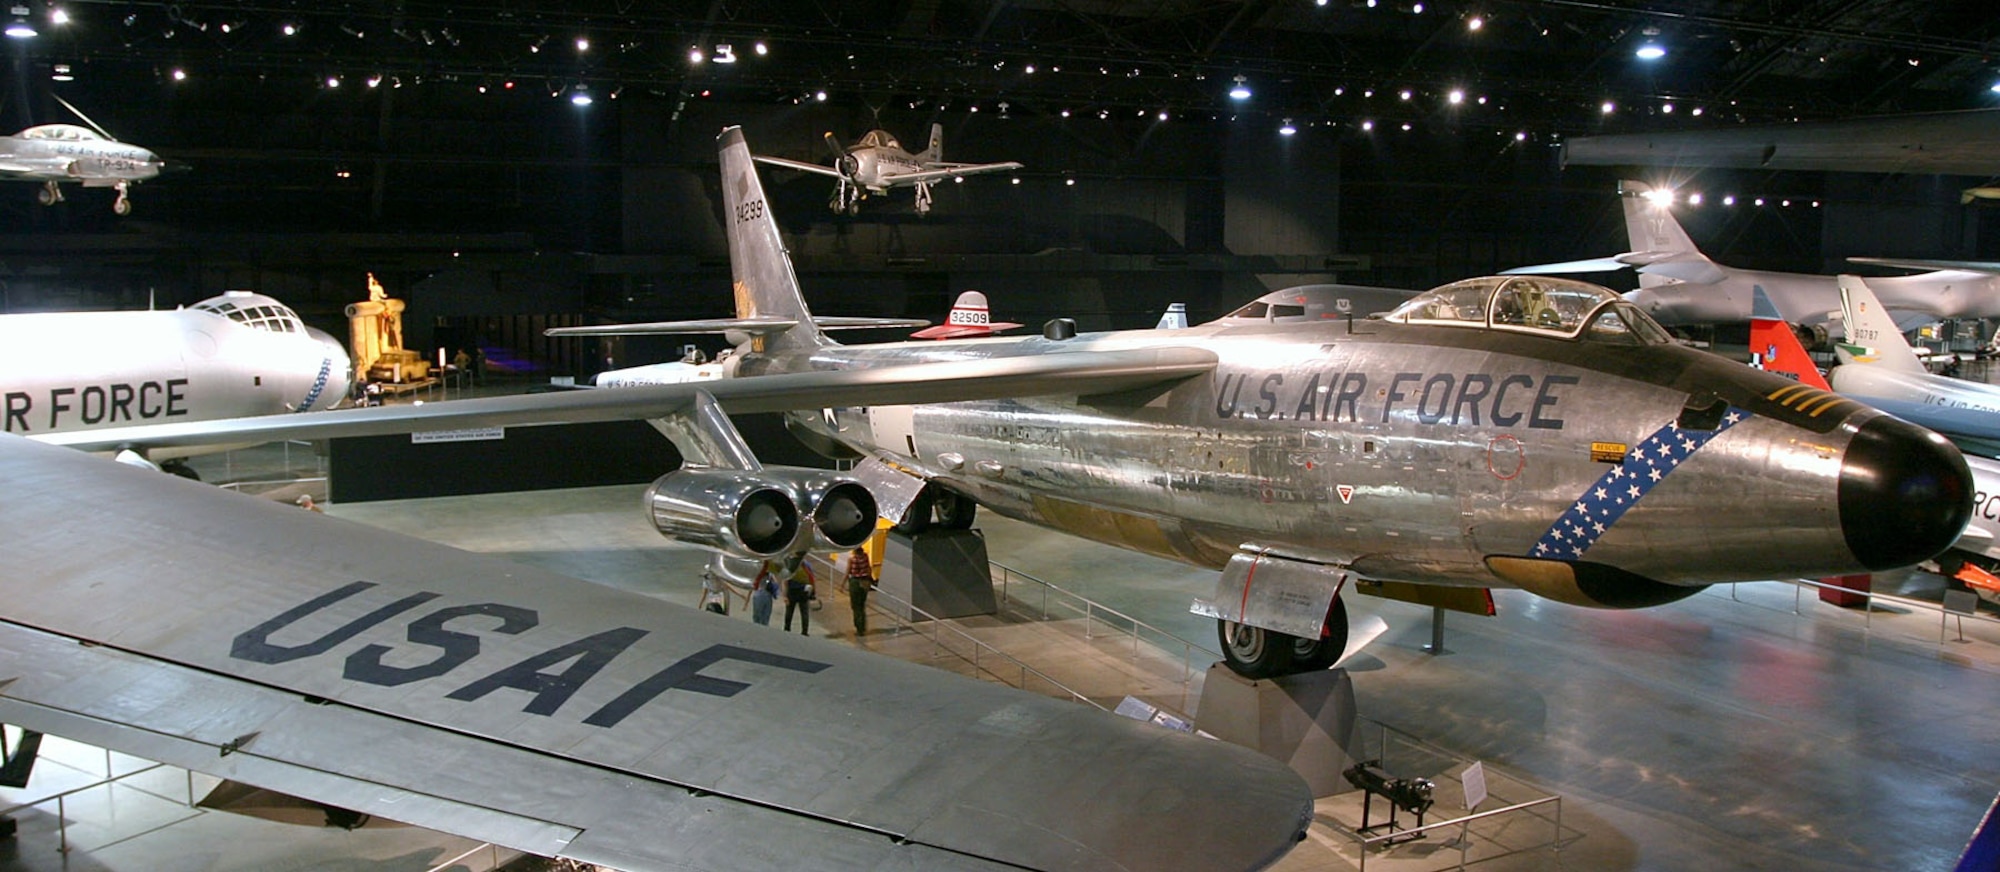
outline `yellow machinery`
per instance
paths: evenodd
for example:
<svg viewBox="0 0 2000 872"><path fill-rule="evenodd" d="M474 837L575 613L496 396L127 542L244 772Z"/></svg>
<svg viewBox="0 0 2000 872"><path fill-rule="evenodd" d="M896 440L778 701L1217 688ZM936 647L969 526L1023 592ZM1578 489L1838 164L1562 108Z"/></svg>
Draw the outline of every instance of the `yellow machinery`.
<svg viewBox="0 0 2000 872"><path fill-rule="evenodd" d="M369 272L368 279L369 300L349 305L345 310L350 322L350 344L356 369L355 376L356 384L369 381L406 384L428 380L431 365L420 353L403 348L401 315L406 305L404 301L388 298L382 284Z"/></svg>

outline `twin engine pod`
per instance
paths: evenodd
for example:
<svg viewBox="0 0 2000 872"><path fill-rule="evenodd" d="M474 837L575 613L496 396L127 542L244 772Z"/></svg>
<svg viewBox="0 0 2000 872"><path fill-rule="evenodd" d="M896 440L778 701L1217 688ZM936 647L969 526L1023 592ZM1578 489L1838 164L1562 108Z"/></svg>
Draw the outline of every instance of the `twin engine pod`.
<svg viewBox="0 0 2000 872"><path fill-rule="evenodd" d="M876 503L864 485L831 471L792 467L767 467L755 472L685 467L658 478L644 493L644 507L655 528L665 536L735 556L763 559L805 546L842 551L858 546L874 532L878 513ZM810 518L810 542L801 542L802 518Z"/></svg>

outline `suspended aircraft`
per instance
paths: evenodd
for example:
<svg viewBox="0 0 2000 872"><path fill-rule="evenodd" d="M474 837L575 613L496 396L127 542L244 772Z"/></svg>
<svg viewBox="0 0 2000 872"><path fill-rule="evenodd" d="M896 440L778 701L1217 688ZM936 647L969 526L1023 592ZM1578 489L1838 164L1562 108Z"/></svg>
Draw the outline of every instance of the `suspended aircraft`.
<svg viewBox="0 0 2000 872"><path fill-rule="evenodd" d="M269 296L233 290L185 308L168 311L67 312L0 315L0 431L24 434L88 431L152 422L191 421L331 409L347 396L350 358L343 346L330 335L305 325L291 309ZM153 459L162 461L176 455L166 451Z"/></svg>
<svg viewBox="0 0 2000 872"><path fill-rule="evenodd" d="M260 421L151 426L114 433L46 437L62 445L163 444L227 434L310 438L622 418L654 420L687 461L648 489L647 514L663 534L741 559L853 545L883 517L911 526L971 524L974 506L1073 534L1220 570L1216 588L1194 606L1215 619L1230 667L1262 677L1324 666L1343 651L1347 631L1342 595L1358 589L1409 598L1484 599L1490 586L1516 587L1569 604L1634 609L1684 598L1710 583L1857 572L1914 564L1952 544L1970 512L1971 481L1957 450L1939 436L1849 400L1787 392L1795 383L1681 346L1638 308L1602 287L1561 279L1488 276L1422 292L1383 318L1080 334L1059 318L1035 336L841 346L825 336L804 301L740 129L727 128L719 141L737 317L706 322L736 345L722 378L704 382L354 410ZM779 411L807 445L861 462L845 472L762 465L724 413Z"/></svg>
<svg viewBox="0 0 2000 872"><path fill-rule="evenodd" d="M829 643L779 633L628 592L0 434L0 662L0 720L304 799L332 810L414 824L533 854L633 872L767 870L803 863L828 870L1263 869L1303 838L1313 807L1305 781L1280 762L1249 750Z"/></svg>
<svg viewBox="0 0 2000 872"><path fill-rule="evenodd" d="M1838 286L1833 276L1732 268L1712 261L1698 249L1672 214L1675 192L1630 180L1619 183L1628 234L1634 250L1608 257L1515 268L1502 272L1509 275L1566 274L1636 269L1640 287L1624 296L1658 321L1669 326L1747 322L1751 318L1753 288L1762 288L1781 312L1807 326L1824 326L1839 309ZM1876 278L1870 280L1899 323L1910 325L1951 317L2000 317L2000 277L1964 268L1942 268L1916 275ZM1897 265L1927 263L1856 257L1857 262Z"/></svg>
<svg viewBox="0 0 2000 872"><path fill-rule="evenodd" d="M41 182L43 186L37 198L45 206L64 201L60 183L79 183L86 187L112 187L118 192L112 208L120 216L130 214L129 185L158 176L168 163L148 149L118 141L60 97L55 98L91 127L59 123L35 125L10 136L0 136L0 178Z"/></svg>
<svg viewBox="0 0 2000 872"><path fill-rule="evenodd" d="M834 177L838 181L829 206L835 213L858 214L860 200L872 194L886 194L893 188L914 187L916 211L921 215L929 213L932 203L931 185L947 178L959 180L971 175L1020 169L1020 162L956 163L942 161L942 124L933 123L927 148L917 154L905 151L898 140L883 129L871 130L852 146L843 146L830 130L823 138L834 158L833 167L765 155L754 156L754 160L774 166Z"/></svg>

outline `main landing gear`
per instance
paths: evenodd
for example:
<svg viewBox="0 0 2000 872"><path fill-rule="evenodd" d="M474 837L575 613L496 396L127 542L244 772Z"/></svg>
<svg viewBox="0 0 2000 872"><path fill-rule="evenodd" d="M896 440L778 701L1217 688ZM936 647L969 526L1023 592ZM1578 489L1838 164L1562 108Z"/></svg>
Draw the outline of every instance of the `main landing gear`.
<svg viewBox="0 0 2000 872"><path fill-rule="evenodd" d="M917 213L921 216L927 215L932 205L931 182L917 182L915 186L915 206Z"/></svg>
<svg viewBox="0 0 2000 872"><path fill-rule="evenodd" d="M1319 639L1307 639L1249 625L1225 621L1218 621L1218 634L1226 665L1233 671L1247 678L1259 679L1326 669L1336 662L1345 649L1348 637L1348 623L1344 601L1337 596L1332 602Z"/></svg>
<svg viewBox="0 0 2000 872"><path fill-rule="evenodd" d="M128 215L133 210L128 196L129 182L120 181L114 186L117 193L113 206L114 213L120 216Z"/></svg>
<svg viewBox="0 0 2000 872"><path fill-rule="evenodd" d="M934 484L926 486L911 506L903 522L896 526L897 531L909 534L928 530L934 525L942 529L955 530L971 529L976 516L977 503L969 497L944 487Z"/></svg>
<svg viewBox="0 0 2000 872"><path fill-rule="evenodd" d="M64 200L63 195L56 181L46 181L42 189L38 192L37 197L39 204L46 206L51 206Z"/></svg>

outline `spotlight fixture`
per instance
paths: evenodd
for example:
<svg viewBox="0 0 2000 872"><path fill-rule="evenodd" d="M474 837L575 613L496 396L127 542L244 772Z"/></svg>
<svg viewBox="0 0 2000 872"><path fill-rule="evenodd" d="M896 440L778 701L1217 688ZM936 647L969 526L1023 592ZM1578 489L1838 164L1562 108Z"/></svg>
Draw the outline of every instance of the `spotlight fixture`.
<svg viewBox="0 0 2000 872"><path fill-rule="evenodd" d="M698 65L704 62L705 56L698 46L691 46L687 55L689 63L694 65Z"/></svg>
<svg viewBox="0 0 2000 872"><path fill-rule="evenodd" d="M1601 103L1600 108L1600 113L1605 115L1612 114L1616 108L1615 104L1608 100Z"/></svg>
<svg viewBox="0 0 2000 872"><path fill-rule="evenodd" d="M1278 129L1279 134L1285 136L1291 136L1295 134L1297 130L1293 123L1291 118L1287 117L1283 121L1282 125Z"/></svg>
<svg viewBox="0 0 2000 872"><path fill-rule="evenodd" d="M737 58L734 53L732 44L716 44L713 62L720 64L732 64L737 62Z"/></svg>
<svg viewBox="0 0 2000 872"><path fill-rule="evenodd" d="M753 47L754 53L759 57L768 55L768 47L766 43L760 40L755 43Z"/></svg>
<svg viewBox="0 0 2000 872"><path fill-rule="evenodd" d="M18 39L29 39L37 37L39 32L28 22L29 8L24 4L16 3L9 10L13 18L6 26L4 32L7 37Z"/></svg>
<svg viewBox="0 0 2000 872"><path fill-rule="evenodd" d="M814 96L814 100L817 102L825 102L828 96L827 92L823 89L815 91Z"/></svg>
<svg viewBox="0 0 2000 872"><path fill-rule="evenodd" d="M295 36L299 31L298 25L294 23L288 22L281 25L280 32L285 36Z"/></svg>
<svg viewBox="0 0 2000 872"><path fill-rule="evenodd" d="M575 39L574 44L577 52L582 53L587 52L590 47L590 42L588 38L579 36Z"/></svg>
<svg viewBox="0 0 2000 872"><path fill-rule="evenodd" d="M174 68L170 74L172 80L176 82L186 81L187 76L185 70L181 68Z"/></svg>
<svg viewBox="0 0 2000 872"><path fill-rule="evenodd" d="M1484 22L1483 17L1475 15L1467 18L1467 30L1475 32L1479 31L1483 28Z"/></svg>
<svg viewBox="0 0 2000 872"><path fill-rule="evenodd" d="M74 81L74 76L70 64L56 64L53 66L51 80L59 82L67 82Z"/></svg>
<svg viewBox="0 0 2000 872"><path fill-rule="evenodd" d="M593 99L589 92L587 85L583 84L576 85L570 98L570 102L574 105L581 107L593 104Z"/></svg>
<svg viewBox="0 0 2000 872"><path fill-rule="evenodd" d="M1233 78L1234 84L1228 93L1230 99L1238 101L1248 100L1252 95L1252 91L1247 87L1245 75L1238 74Z"/></svg>
<svg viewBox="0 0 2000 872"><path fill-rule="evenodd" d="M52 25L60 26L67 25L70 21L67 11L59 7L50 7L48 13L49 20Z"/></svg>
<svg viewBox="0 0 2000 872"><path fill-rule="evenodd" d="M341 86L341 79L337 76L328 76L325 80L325 86L330 89L335 89Z"/></svg>
<svg viewBox="0 0 2000 872"><path fill-rule="evenodd" d="M1650 41L1640 46L1635 52L1637 59L1648 61L1658 60L1664 57L1667 53L1666 49L1656 43Z"/></svg>
<svg viewBox="0 0 2000 872"><path fill-rule="evenodd" d="M1463 103L1464 99L1464 92L1460 89L1452 89L1447 96L1447 102L1452 105L1458 105Z"/></svg>
<svg viewBox="0 0 2000 872"><path fill-rule="evenodd" d="M1372 131L1374 126L1372 120L1363 120L1360 125L1360 129L1365 132L1369 132Z"/></svg>

